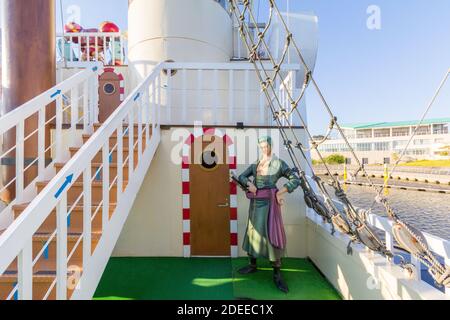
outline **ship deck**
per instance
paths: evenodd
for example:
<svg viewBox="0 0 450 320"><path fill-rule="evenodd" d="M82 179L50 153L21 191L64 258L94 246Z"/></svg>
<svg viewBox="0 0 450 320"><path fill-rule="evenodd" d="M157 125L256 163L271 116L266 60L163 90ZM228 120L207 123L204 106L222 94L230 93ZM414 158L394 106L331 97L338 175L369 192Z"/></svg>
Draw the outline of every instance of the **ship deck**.
<svg viewBox="0 0 450 320"><path fill-rule="evenodd" d="M237 273L238 269L248 263L246 258L233 259L225 258L212 259L208 258L194 258L190 259L176 258L111 258L106 268L95 295L94 299L99 300L242 300L341 300L340 296L330 283L324 278L311 262L305 259L284 259L283 274L290 288L290 293L286 294L279 292L275 287L272 281L272 270L269 263L261 261L258 273L246 276Z"/></svg>

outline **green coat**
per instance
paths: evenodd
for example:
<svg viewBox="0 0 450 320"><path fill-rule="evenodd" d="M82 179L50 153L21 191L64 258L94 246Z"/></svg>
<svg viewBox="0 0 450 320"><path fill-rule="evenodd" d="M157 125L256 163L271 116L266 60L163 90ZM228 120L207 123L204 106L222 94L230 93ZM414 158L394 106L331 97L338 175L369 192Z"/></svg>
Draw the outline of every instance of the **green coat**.
<svg viewBox="0 0 450 320"><path fill-rule="evenodd" d="M255 258L267 258L271 261L274 262L282 258L285 254L284 250L275 249L270 243L268 236L268 219L270 204L270 200L261 200L251 200L249 211L249 217L246 235L244 239L243 248L249 255ZM297 176L293 173L291 169L283 160L273 157L270 163L267 176L257 176L257 169L260 161L253 164L244 172L239 177L239 181L246 186L252 176L253 182L258 189L270 189L277 188L277 182L284 177L289 181L284 185L290 194L299 187L300 181Z"/></svg>

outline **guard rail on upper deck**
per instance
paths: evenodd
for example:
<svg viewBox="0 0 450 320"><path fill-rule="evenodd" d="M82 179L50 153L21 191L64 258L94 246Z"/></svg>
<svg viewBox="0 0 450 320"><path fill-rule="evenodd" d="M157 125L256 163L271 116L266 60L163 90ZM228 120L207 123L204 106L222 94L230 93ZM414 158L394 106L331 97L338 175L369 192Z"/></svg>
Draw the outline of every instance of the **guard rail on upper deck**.
<svg viewBox="0 0 450 320"><path fill-rule="evenodd" d="M263 127L275 125L269 106L268 99L261 90L259 79L252 63L228 63L164 63L163 91L163 106L165 106L161 120L163 125L192 125L200 120L205 126L234 126L238 124ZM284 85L279 80L274 83L275 91L280 98L285 110L290 111L292 106L287 98L288 91L292 96L297 96L300 90L296 87L294 74L301 70L300 65L292 64L282 66L282 72L287 76ZM264 66L269 73L273 73L273 66L268 64ZM291 115L291 122L299 125L299 121L295 121L295 115ZM306 108L300 108L304 118L306 118Z"/></svg>
<svg viewBox="0 0 450 320"><path fill-rule="evenodd" d="M87 32L81 32L79 33L71 33L57 34L57 38L56 42L57 46L57 56L59 62L79 63L81 66L83 63L94 62L100 62L107 66L119 66L127 64L127 43L125 35L119 32L115 33Z"/></svg>

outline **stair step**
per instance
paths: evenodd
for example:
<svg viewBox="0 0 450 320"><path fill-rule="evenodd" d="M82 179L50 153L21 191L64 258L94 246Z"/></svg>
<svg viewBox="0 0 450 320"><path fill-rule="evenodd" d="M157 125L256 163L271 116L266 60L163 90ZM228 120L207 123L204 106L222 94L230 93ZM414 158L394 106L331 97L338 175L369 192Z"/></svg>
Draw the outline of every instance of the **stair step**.
<svg viewBox="0 0 450 320"><path fill-rule="evenodd" d="M81 233L83 230L83 206L75 206L72 211L68 220L68 233ZM37 233L48 233L53 232L56 228L56 210L53 210L49 216L39 229ZM92 231L94 232L101 231L102 225L102 208L100 208L94 219L91 224ZM19 217L27 207L30 204L20 204L12 207L15 220ZM110 207L110 216L111 218L115 207ZM92 206L92 216L93 216L97 208Z"/></svg>
<svg viewBox="0 0 450 320"><path fill-rule="evenodd" d="M115 132L110 138L110 148L112 148L116 147L118 140L117 135ZM127 135L123 137L122 141L124 147L128 147L129 145L129 136ZM90 139L92 135L87 134L83 134L82 136L83 140L83 143L85 143ZM144 149L146 145L145 135L145 132L144 130L142 138L142 143ZM134 143L136 143L138 138L138 137L136 134L134 137Z"/></svg>
<svg viewBox="0 0 450 320"><path fill-rule="evenodd" d="M98 131L103 124L104 123L96 123L92 126L94 127L94 132ZM136 123L134 126L134 136L137 136L138 132L138 129L139 127ZM129 126L126 124L124 124L123 127L123 131L126 132L126 130L127 130Z"/></svg>
<svg viewBox="0 0 450 320"><path fill-rule="evenodd" d="M42 300L56 278L56 260L48 260L40 259L33 268L33 300ZM0 300L5 300L16 286L18 273L16 264L6 271L4 275L0 276ZM83 265L81 260L76 260L72 258L69 263L68 278L72 275L74 271L82 273L83 269ZM52 290L47 300L56 300L56 285ZM70 298L74 290L68 287L67 292L68 298Z"/></svg>
<svg viewBox="0 0 450 320"><path fill-rule="evenodd" d="M102 172L101 174L102 163L92 163L91 166L91 170L92 178L95 174L96 176L96 181L102 181ZM110 181L113 181L117 176L118 171L118 167L117 163L111 163L109 166L109 171ZM123 180L128 180L129 174L129 168L128 163L124 164L122 172L123 172ZM57 174L66 164L64 163L55 163L55 167ZM82 183L83 182L83 178L81 175L77 180L76 182Z"/></svg>
<svg viewBox="0 0 450 320"><path fill-rule="evenodd" d="M97 206L102 202L103 196L103 182L95 181L91 183L91 193L92 197L91 201L92 205ZM73 205L79 198L83 191L83 183L78 182L74 182L70 187L68 191L68 205ZM117 183L115 183L109 191L109 195L110 207L113 207L117 202ZM40 182L35 182L39 193L48 185L49 181L44 181ZM79 206L83 205L83 196L81 199L75 204ZM126 186L128 182L124 180L124 186Z"/></svg>
<svg viewBox="0 0 450 320"><path fill-rule="evenodd" d="M35 259L40 252L44 247L50 238L52 234L48 233L41 233L43 234L36 233L33 237L33 259ZM52 260L56 259L56 254L57 240L55 236L47 246L45 254L42 258L46 260ZM81 233L76 233L72 234L67 234L67 248L68 254L70 254L79 240L82 235ZM99 241L101 236L101 232L93 232L91 235L91 243L92 253L93 253ZM76 260L82 260L82 240L76 249L74 254L73 254L72 258Z"/></svg>
<svg viewBox="0 0 450 320"><path fill-rule="evenodd" d="M56 259L48 259L40 258L36 263L33 268L33 275L37 276L41 276L45 273L49 273L53 272L56 273ZM17 276L18 269L17 266L17 261L15 260L13 264L10 265L6 271L3 276L11 278L12 277ZM74 259L72 256L68 265L72 268L82 269L83 265L82 260L78 259Z"/></svg>
<svg viewBox="0 0 450 320"><path fill-rule="evenodd" d="M93 158L92 162L95 163L102 163L103 160L102 155L102 151L101 151ZM118 153L116 148L111 154L110 159L110 163L117 163L117 155ZM128 156L129 152L129 148L124 146L123 151L123 161L128 164L128 160L127 160ZM69 148L69 150L72 158L73 156L74 158L75 154L82 148L73 147ZM134 165L136 166L138 162L138 150L137 145L134 151Z"/></svg>
<svg viewBox="0 0 450 320"><path fill-rule="evenodd" d="M48 291L53 283L56 277L56 272L49 273L45 272L33 276L33 288L32 299L38 301L43 300ZM2 276L0 279L0 300L6 300L7 298L15 287L17 283L17 276ZM56 300L56 285L55 285L47 298L48 301ZM69 300L75 290L74 289L67 288L67 296ZM12 300L15 300L17 296L17 292Z"/></svg>
<svg viewBox="0 0 450 320"><path fill-rule="evenodd" d="M42 300L56 278L56 253L57 241L54 237L48 245L47 249L37 262L33 269L33 300ZM17 258L9 267L5 273L0 278L0 300L5 300L14 288L17 282ZM83 268L82 257L83 243L81 240L68 264L68 278L71 274L71 271L75 270L81 273ZM51 237L51 233L38 233L33 236L33 261L37 256L41 252L44 246ZM72 252L82 233L76 234L68 234L67 241L67 249L69 255ZM92 235L92 251L93 253L101 237L101 232L94 232ZM53 288L51 293L48 298L50 300L56 300L56 288ZM68 297L70 298L74 290L68 287L67 292Z"/></svg>

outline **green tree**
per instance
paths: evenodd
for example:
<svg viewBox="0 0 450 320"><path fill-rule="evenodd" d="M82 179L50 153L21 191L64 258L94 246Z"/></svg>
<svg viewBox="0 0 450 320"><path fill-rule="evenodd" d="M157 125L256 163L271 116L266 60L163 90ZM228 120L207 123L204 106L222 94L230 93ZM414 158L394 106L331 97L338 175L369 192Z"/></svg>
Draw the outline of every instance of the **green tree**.
<svg viewBox="0 0 450 320"><path fill-rule="evenodd" d="M326 158L326 163L331 165L340 164L344 164L345 162L345 157L343 155L337 154L333 154Z"/></svg>

